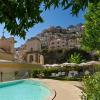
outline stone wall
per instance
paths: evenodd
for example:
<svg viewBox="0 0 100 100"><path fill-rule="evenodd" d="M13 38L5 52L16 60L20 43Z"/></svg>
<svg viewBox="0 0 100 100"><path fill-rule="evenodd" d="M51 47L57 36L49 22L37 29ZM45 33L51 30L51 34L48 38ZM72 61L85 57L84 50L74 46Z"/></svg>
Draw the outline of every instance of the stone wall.
<svg viewBox="0 0 100 100"><path fill-rule="evenodd" d="M14 55L9 53L1 53L0 51L0 59L5 60L14 60Z"/></svg>

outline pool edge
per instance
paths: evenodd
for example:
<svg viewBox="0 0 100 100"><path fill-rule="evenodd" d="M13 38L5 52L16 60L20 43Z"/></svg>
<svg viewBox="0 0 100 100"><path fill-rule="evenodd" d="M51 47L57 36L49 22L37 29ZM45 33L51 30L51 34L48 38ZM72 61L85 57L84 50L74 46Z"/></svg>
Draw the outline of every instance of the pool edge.
<svg viewBox="0 0 100 100"><path fill-rule="evenodd" d="M46 98L46 100L54 100L56 96L57 92L56 94L56 90L53 89L44 83L38 80L33 79L35 78L32 78L28 79L25 80L31 80L40 82L40 84L41 84L50 90L51 94L51 96Z"/></svg>
<svg viewBox="0 0 100 100"><path fill-rule="evenodd" d="M39 81L40 80L36 80L32 78L27 79L15 80L10 81L0 82L1 83L5 83L3 84L8 83L10 83L8 82L13 83L23 81L28 80L37 81L38 82L43 86L49 89L51 93L51 96L46 98L46 100L54 100L54 99L56 96L56 90L53 89L44 83Z"/></svg>

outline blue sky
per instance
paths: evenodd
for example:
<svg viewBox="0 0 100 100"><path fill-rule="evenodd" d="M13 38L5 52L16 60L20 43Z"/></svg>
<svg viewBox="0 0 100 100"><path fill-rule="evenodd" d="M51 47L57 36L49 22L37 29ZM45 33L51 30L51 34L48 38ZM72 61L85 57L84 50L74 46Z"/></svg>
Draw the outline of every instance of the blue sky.
<svg viewBox="0 0 100 100"><path fill-rule="evenodd" d="M44 23L40 23L36 25L30 29L29 30L27 33L26 38L25 40L21 39L21 38L16 36L15 39L17 42L15 45L15 47L19 47L20 45L24 44L26 40L34 36L39 33L45 29L46 29L51 26L60 26L65 28L69 26L70 25L74 25L80 23L84 23L84 19L83 15L84 17L84 12L80 11L79 15L77 16L73 16L69 13L71 13L70 10L70 9L64 11L60 8L56 8L58 9L53 10L55 9L48 10L42 13L42 16L44 20ZM0 37L2 36L3 26L4 25L0 25ZM5 36L8 37L10 37L9 33L5 32Z"/></svg>

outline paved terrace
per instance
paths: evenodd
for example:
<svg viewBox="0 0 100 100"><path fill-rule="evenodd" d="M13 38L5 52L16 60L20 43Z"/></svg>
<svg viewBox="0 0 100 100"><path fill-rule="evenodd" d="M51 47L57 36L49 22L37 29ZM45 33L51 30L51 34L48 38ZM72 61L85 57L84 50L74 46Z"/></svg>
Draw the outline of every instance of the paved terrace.
<svg viewBox="0 0 100 100"><path fill-rule="evenodd" d="M81 100L81 97L82 93L81 95L82 90L79 88L83 86L82 85L81 82L73 81L62 81L47 79L32 79L38 81L39 81L43 83L52 89L56 91L56 98L55 96L54 100Z"/></svg>

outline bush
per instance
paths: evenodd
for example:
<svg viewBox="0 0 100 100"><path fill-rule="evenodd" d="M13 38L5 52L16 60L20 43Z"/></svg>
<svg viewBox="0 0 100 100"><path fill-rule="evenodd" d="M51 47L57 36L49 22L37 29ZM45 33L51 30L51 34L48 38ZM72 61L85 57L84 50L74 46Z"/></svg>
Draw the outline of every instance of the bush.
<svg viewBox="0 0 100 100"><path fill-rule="evenodd" d="M38 70L33 70L32 75L32 77L37 78L38 76L42 71L43 70L40 70L36 69Z"/></svg>
<svg viewBox="0 0 100 100"><path fill-rule="evenodd" d="M45 77L47 78L51 76L51 73L57 73L59 69L57 68L53 68L49 69L45 69L43 72Z"/></svg>
<svg viewBox="0 0 100 100"><path fill-rule="evenodd" d="M63 75L59 76L60 80L62 78L63 81L65 77L66 78L68 76L65 76L69 73L68 72L73 70L76 71L80 72L81 68L82 67L75 66L77 67L69 67L65 68L67 67L61 68L54 68L46 69L42 69L38 70L40 69L34 70L32 72L32 76L35 78L39 78L41 76L43 78L52 78L51 75L52 73L56 73L57 74L59 72L66 72L66 74L63 78ZM81 78L80 74L78 77ZM71 80L68 78L65 80L69 79L67 80ZM72 79L73 81L74 79L75 78ZM75 80L76 80L77 79L75 79Z"/></svg>
<svg viewBox="0 0 100 100"><path fill-rule="evenodd" d="M94 64L94 68L95 72L100 72L100 64L96 64L95 66Z"/></svg>
<svg viewBox="0 0 100 100"><path fill-rule="evenodd" d="M56 80L69 81L82 81L82 78L81 77L77 78L79 77L70 77L70 78L66 76L62 77L63 76L59 77L52 78L52 79Z"/></svg>
<svg viewBox="0 0 100 100"><path fill-rule="evenodd" d="M68 62L69 57L73 54L75 53L80 55L82 59L86 61L90 61L92 58L91 54L81 49L75 48L73 48L71 49L66 52L66 57Z"/></svg>
<svg viewBox="0 0 100 100"><path fill-rule="evenodd" d="M80 63L86 60L83 60L81 55L78 53L74 53L73 55L72 53L68 60L69 63Z"/></svg>
<svg viewBox="0 0 100 100"><path fill-rule="evenodd" d="M91 76L89 76L89 77L84 79L84 88L82 100L100 100L100 72L98 72L96 73Z"/></svg>
<svg viewBox="0 0 100 100"><path fill-rule="evenodd" d="M56 73L60 70L57 68L51 68L49 69L42 69L40 70L36 69L38 70L33 70L32 75L35 79L36 78L41 74L41 75L44 74L44 77L47 78L51 76L51 73Z"/></svg>

